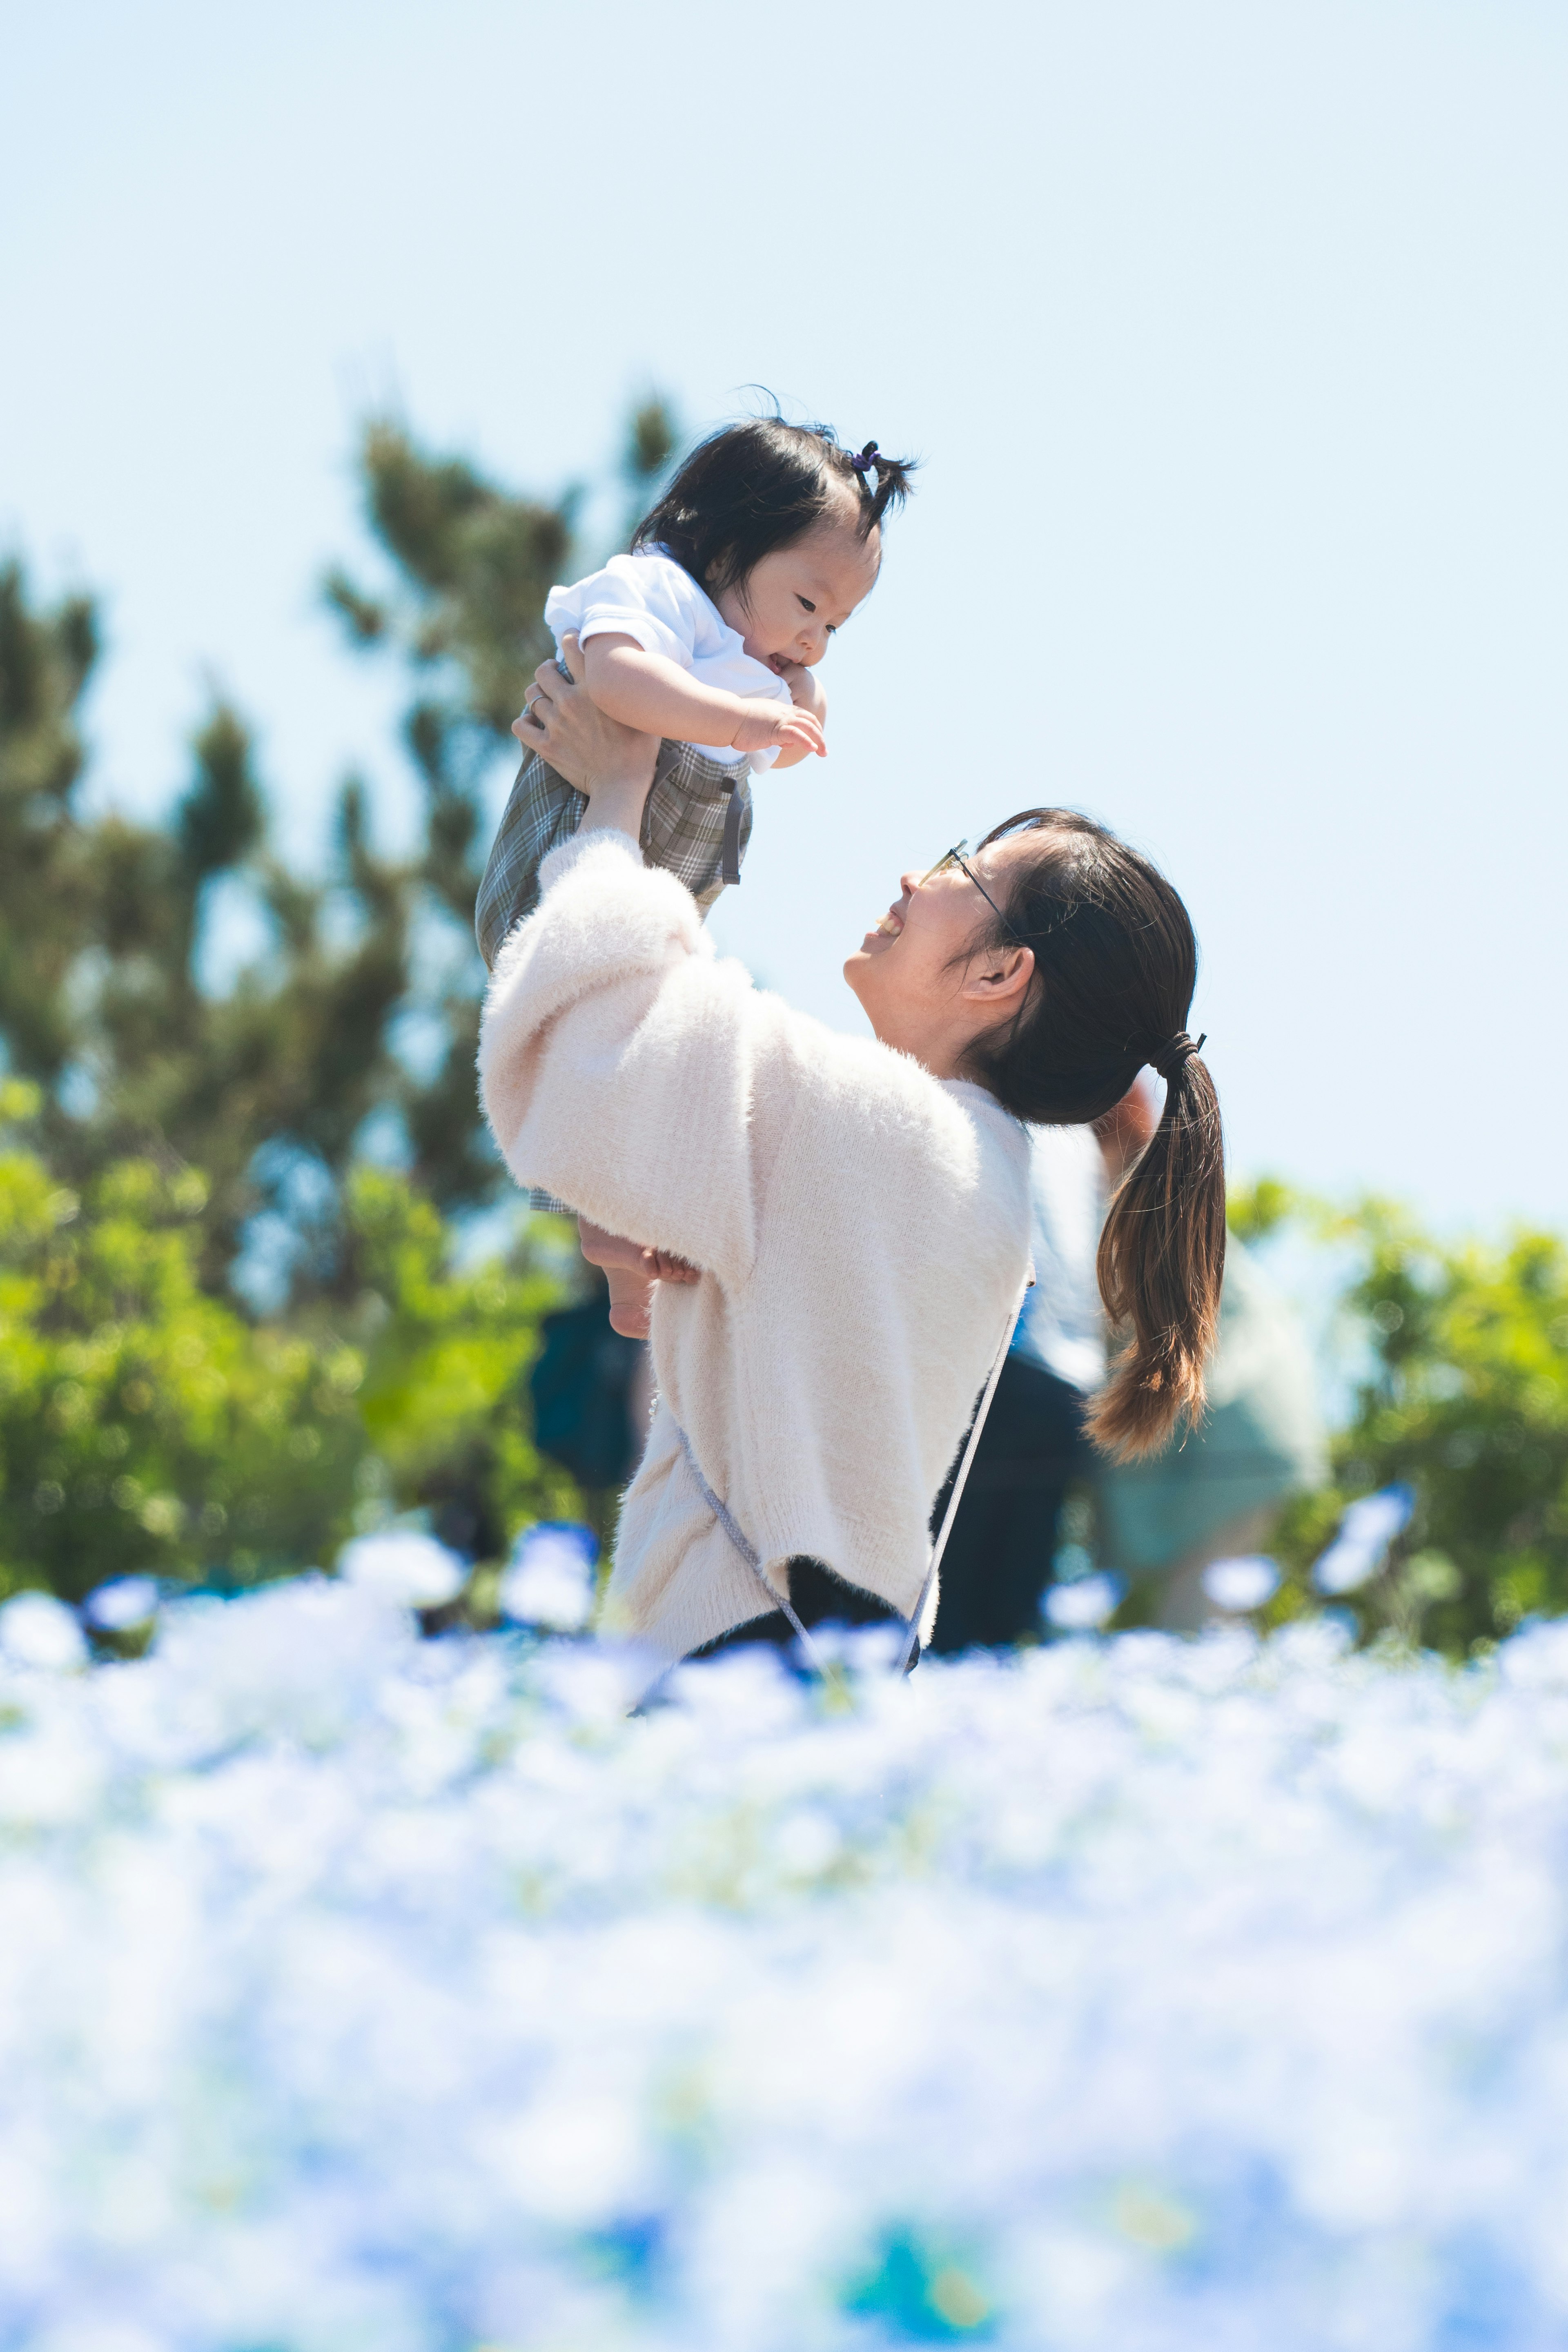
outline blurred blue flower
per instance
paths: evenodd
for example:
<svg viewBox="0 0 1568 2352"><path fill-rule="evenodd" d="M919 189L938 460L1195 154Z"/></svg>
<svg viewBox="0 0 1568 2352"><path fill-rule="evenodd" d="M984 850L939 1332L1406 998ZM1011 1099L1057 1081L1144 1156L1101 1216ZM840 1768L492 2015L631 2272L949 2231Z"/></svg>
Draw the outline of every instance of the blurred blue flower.
<svg viewBox="0 0 1568 2352"><path fill-rule="evenodd" d="M598 1542L591 1528L576 1522L542 1522L526 1528L519 1537L500 1583L498 1603L502 1614L511 1621L564 1633L579 1632L587 1622L592 1608Z"/></svg>
<svg viewBox="0 0 1568 2352"><path fill-rule="evenodd" d="M1568 1626L1536 1626L1474 1669L1353 1652L1337 1630L1303 1621L1269 1638L1130 1636L1045 1643L1014 1658L928 1659L907 1683L848 1642L831 1688L745 1650L678 1674L646 1717L626 1712L647 1664L595 1640L422 1642L399 1575L280 1581L237 1600L166 1600L149 1654L81 1671L81 1630L58 1601L25 1593L0 1608L0 2345L33 2352L390 2352L558 2343L666 2352L827 2352L973 2341L1016 2352L1377 2344L1379 2352L1568 2342L1568 2277L1561 2254L1562 2050L1566 2046Z"/></svg>
<svg viewBox="0 0 1568 2352"><path fill-rule="evenodd" d="M1321 1555L1312 1570L1313 1580L1320 1591L1333 1597L1357 1589L1376 1572L1392 1543L1408 1523L1415 1507L1415 1494L1408 1486L1397 1484L1352 1502L1346 1509L1334 1542Z"/></svg>
<svg viewBox="0 0 1568 2352"><path fill-rule="evenodd" d="M94 1630L108 1633L132 1632L150 1622L158 1611L159 1594L156 1580L148 1575L132 1575L111 1580L90 1593L82 1607L82 1617Z"/></svg>
<svg viewBox="0 0 1568 2352"><path fill-rule="evenodd" d="M337 1559L338 1573L345 1581L388 1603L416 1609L441 1607L454 1599L468 1580L468 1570L459 1556L427 1534L412 1529L394 1528L357 1537L343 1547Z"/></svg>
<svg viewBox="0 0 1568 2352"><path fill-rule="evenodd" d="M1047 1589L1041 1607L1048 1623L1058 1632L1093 1632L1105 1624L1115 1612L1125 1588L1121 1579L1108 1572L1098 1572L1065 1584L1055 1584Z"/></svg>
<svg viewBox="0 0 1568 2352"><path fill-rule="evenodd" d="M1276 1562L1263 1556L1241 1556L1212 1561L1202 1572L1201 1583L1207 1597L1215 1606L1227 1612L1245 1612L1262 1607L1279 1589L1281 1575Z"/></svg>
<svg viewBox="0 0 1568 2352"><path fill-rule="evenodd" d="M26 1590L0 1604L0 1654L14 1664L46 1671L68 1671L84 1664L88 1649L74 1612L50 1594Z"/></svg>

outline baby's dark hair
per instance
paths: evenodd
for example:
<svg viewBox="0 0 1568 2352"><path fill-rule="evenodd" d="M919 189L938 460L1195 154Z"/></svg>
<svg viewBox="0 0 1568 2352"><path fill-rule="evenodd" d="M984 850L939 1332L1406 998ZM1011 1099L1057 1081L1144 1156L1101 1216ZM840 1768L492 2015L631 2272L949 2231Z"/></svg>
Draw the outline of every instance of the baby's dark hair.
<svg viewBox="0 0 1568 2352"><path fill-rule="evenodd" d="M1153 1137L1113 1195L1100 1246L1097 1273L1103 1304L1126 1344L1087 1417L1090 1435L1108 1452L1131 1459L1163 1446L1181 1420L1194 1421L1204 1409L1205 1367L1215 1347L1226 1246L1226 1196L1222 1126L1213 1079L1184 1029L1196 980L1197 949L1189 917L1178 893L1151 862L1089 819L1071 811L1037 808L996 826L981 846L1020 835L1025 846L1008 862L997 897L1004 920L986 910L970 951L1026 943L1035 952L1035 975L1019 1013L972 1045L966 1069L1021 1120L1043 1124L1094 1123L1124 1099L1143 1066L1153 1065L1167 1083L1163 1111Z"/></svg>
<svg viewBox="0 0 1568 2352"><path fill-rule="evenodd" d="M841 447L831 427L792 425L776 415L728 425L711 434L693 450L633 536L632 548L662 545L710 595L742 586L761 558L802 538L842 509L846 490L856 500L858 532L863 539L908 497L916 461L888 458L870 442L858 454Z"/></svg>

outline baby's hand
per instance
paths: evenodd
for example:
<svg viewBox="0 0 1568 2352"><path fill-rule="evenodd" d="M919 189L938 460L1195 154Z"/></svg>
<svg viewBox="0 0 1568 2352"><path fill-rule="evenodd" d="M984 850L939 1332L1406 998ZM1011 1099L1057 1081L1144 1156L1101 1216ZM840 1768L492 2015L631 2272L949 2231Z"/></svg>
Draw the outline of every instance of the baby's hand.
<svg viewBox="0 0 1568 2352"><path fill-rule="evenodd" d="M795 706L809 712L817 719L819 726L825 728L827 702L826 693L816 672L805 665L790 663L783 666L778 673L786 684Z"/></svg>
<svg viewBox="0 0 1568 2352"><path fill-rule="evenodd" d="M774 701L757 701L749 705L731 739L732 747L744 752L775 748L783 751L794 751L798 756L812 752L826 757L826 747L821 726L809 710L793 708L786 709Z"/></svg>

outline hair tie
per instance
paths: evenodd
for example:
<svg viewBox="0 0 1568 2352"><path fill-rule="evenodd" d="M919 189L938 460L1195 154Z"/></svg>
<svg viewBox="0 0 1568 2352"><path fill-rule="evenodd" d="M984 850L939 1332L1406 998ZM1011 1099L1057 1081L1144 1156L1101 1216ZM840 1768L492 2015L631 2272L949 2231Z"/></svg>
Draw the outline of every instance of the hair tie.
<svg viewBox="0 0 1568 2352"><path fill-rule="evenodd" d="M861 452L851 456L850 461L852 468L858 475L863 477L876 466L879 446L876 441L868 441Z"/></svg>
<svg viewBox="0 0 1568 2352"><path fill-rule="evenodd" d="M1206 1033L1202 1033L1195 1041L1184 1031L1177 1033L1147 1056L1149 1064L1168 1085L1188 1060L1198 1054L1206 1040Z"/></svg>

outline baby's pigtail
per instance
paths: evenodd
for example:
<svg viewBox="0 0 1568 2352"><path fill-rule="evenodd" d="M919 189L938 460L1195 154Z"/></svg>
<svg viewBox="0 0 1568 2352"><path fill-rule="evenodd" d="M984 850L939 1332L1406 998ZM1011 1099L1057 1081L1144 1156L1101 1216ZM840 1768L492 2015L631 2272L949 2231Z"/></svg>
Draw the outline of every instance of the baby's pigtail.
<svg viewBox="0 0 1568 2352"><path fill-rule="evenodd" d="M1125 1460L1158 1452L1181 1421L1196 1422L1204 1408L1205 1369L1215 1344L1226 1245L1226 1196L1222 1130L1217 1098L1210 1074L1184 1034L1160 1050L1156 1062L1168 1084L1163 1116L1153 1137L1113 1197L1100 1244L1097 1276L1107 1314L1128 1336L1107 1384L1088 1408L1088 1429L1096 1444Z"/></svg>
<svg viewBox="0 0 1568 2352"><path fill-rule="evenodd" d="M859 453L848 456L848 465L858 478L865 497L861 528L863 535L868 535L871 529L879 525L889 509L903 506L912 488L911 478L920 461L890 458L882 454L875 441L868 442ZM875 489L870 480L875 474Z"/></svg>

